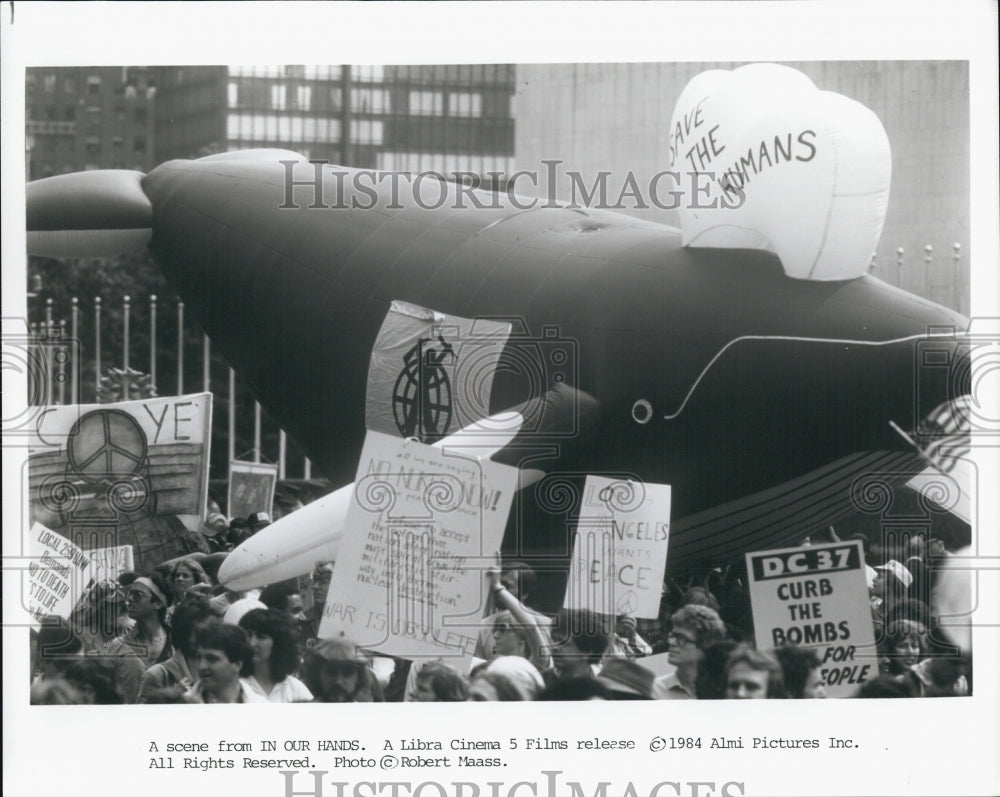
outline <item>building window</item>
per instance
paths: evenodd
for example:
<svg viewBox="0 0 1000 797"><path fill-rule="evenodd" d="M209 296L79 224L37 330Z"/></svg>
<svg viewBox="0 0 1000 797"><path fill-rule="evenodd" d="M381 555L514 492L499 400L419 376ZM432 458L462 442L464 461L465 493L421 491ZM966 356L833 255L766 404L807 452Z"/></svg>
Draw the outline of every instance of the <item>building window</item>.
<svg viewBox="0 0 1000 797"><path fill-rule="evenodd" d="M299 110L311 110L312 94L312 87L307 85L300 85L296 87L296 105Z"/></svg>
<svg viewBox="0 0 1000 797"><path fill-rule="evenodd" d="M146 149L146 139L143 137L136 137L134 140L134 152L138 154L139 153L145 153Z"/></svg>
<svg viewBox="0 0 1000 797"><path fill-rule="evenodd" d="M355 65L351 67L351 77L356 80L364 82L382 82L384 78L384 67L380 65Z"/></svg>
<svg viewBox="0 0 1000 797"><path fill-rule="evenodd" d="M452 92L449 96L449 115L461 117L466 117L481 116L482 112L482 98L479 93L461 92Z"/></svg>
<svg viewBox="0 0 1000 797"><path fill-rule="evenodd" d="M77 90L77 85L76 78L71 75L65 77L64 82L64 92L70 94L74 94Z"/></svg>
<svg viewBox="0 0 1000 797"><path fill-rule="evenodd" d="M100 140L96 137L88 137L86 144L86 150L89 155L96 155L100 153L101 149Z"/></svg>
<svg viewBox="0 0 1000 797"><path fill-rule="evenodd" d="M442 115L443 111L443 93L439 91L410 91L409 96L410 115Z"/></svg>
<svg viewBox="0 0 1000 797"><path fill-rule="evenodd" d="M64 119L67 121L75 121L76 117L76 108L73 106L67 106L64 110Z"/></svg>
<svg viewBox="0 0 1000 797"><path fill-rule="evenodd" d="M318 65L305 65L302 69L302 74L306 79L315 80L340 79L340 66Z"/></svg>
<svg viewBox="0 0 1000 797"><path fill-rule="evenodd" d="M88 94L93 95L98 95L101 91L101 77L92 75L87 77L87 86Z"/></svg>
<svg viewBox="0 0 1000 797"><path fill-rule="evenodd" d="M136 108L134 111L134 121L138 124L142 125L146 124L147 120L147 110L144 108Z"/></svg>
<svg viewBox="0 0 1000 797"><path fill-rule="evenodd" d="M229 82L227 89L227 99L228 107L233 108L238 107L238 95L239 95L237 82Z"/></svg>
<svg viewBox="0 0 1000 797"><path fill-rule="evenodd" d="M272 85L270 90L271 108L278 110L285 110L287 102L286 97L286 86L282 84L275 85Z"/></svg>
<svg viewBox="0 0 1000 797"><path fill-rule="evenodd" d="M381 145L383 140L383 124L381 121L364 119L358 120L351 120L351 141L355 143L366 144Z"/></svg>
<svg viewBox="0 0 1000 797"><path fill-rule="evenodd" d="M56 75L46 75L44 79L44 90L46 93L50 93L54 92L55 87L56 83Z"/></svg>
<svg viewBox="0 0 1000 797"><path fill-rule="evenodd" d="M351 90L351 107L355 112L382 114L389 112L389 96L382 88L356 88Z"/></svg>
<svg viewBox="0 0 1000 797"><path fill-rule="evenodd" d="M338 87L330 89L330 98L331 110L338 113L341 109L341 89Z"/></svg>

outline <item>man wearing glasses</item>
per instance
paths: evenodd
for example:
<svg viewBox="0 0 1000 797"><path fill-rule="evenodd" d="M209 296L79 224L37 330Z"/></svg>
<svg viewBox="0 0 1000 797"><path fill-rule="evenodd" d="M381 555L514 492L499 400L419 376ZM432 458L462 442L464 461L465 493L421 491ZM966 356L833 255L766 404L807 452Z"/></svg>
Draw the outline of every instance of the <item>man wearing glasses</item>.
<svg viewBox="0 0 1000 797"><path fill-rule="evenodd" d="M655 679L652 696L656 699L695 699L694 685L699 663L703 657L705 648L716 642L723 641L727 635L725 625L716 611L705 606L691 605L681 608L671 616L672 630L668 635L669 651L669 662L676 667L675 671Z"/></svg>

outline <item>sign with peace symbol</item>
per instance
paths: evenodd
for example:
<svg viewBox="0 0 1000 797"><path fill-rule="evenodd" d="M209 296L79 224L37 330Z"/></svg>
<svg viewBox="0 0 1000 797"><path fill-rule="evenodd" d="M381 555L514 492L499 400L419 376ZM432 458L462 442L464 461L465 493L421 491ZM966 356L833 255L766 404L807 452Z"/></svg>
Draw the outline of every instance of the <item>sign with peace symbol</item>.
<svg viewBox="0 0 1000 797"><path fill-rule="evenodd" d="M137 475L147 463L148 443L144 432L136 420L126 412L110 409L100 409L85 414L72 427L67 442L67 454L70 467L75 474L87 482L95 484L124 479Z"/></svg>

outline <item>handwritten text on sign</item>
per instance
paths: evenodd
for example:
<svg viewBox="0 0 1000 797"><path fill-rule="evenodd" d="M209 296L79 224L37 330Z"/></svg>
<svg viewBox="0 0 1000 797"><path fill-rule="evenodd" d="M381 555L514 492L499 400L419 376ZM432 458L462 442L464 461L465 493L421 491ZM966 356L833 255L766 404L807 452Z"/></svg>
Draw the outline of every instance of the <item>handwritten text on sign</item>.
<svg viewBox="0 0 1000 797"><path fill-rule="evenodd" d="M356 483L320 628L320 637L327 638L344 634L363 647L405 657L464 655L474 650L477 629L445 625L446 617L480 616L484 562L499 550L517 480L517 469L491 462L459 457L436 448L369 430L360 461Z"/></svg>
<svg viewBox="0 0 1000 797"><path fill-rule="evenodd" d="M764 649L790 644L815 648L822 662L821 671L828 695L836 697L850 696L861 684L878 676L878 669L864 567L860 543L850 542L746 554L757 647Z"/></svg>
<svg viewBox="0 0 1000 797"><path fill-rule="evenodd" d="M601 614L624 614L636 617L655 618L658 614L668 546L671 486L612 479L588 475L584 490L585 498L578 525L564 606L571 609L590 609Z"/></svg>
<svg viewBox="0 0 1000 797"><path fill-rule="evenodd" d="M134 570L134 554L132 545L117 546L88 550L84 552L91 560L91 566L90 577L95 581L109 580L114 581L120 573Z"/></svg>
<svg viewBox="0 0 1000 797"><path fill-rule="evenodd" d="M91 563L89 556L69 540L36 522L29 531L29 547L30 555L27 604L33 623L39 623L44 616L51 615L67 618L87 585Z"/></svg>
<svg viewBox="0 0 1000 797"><path fill-rule="evenodd" d="M206 442L210 426L211 394L194 394L182 396L157 398L100 405L77 405L55 406L47 408L39 414L36 426L36 436L32 443L32 448L46 448L54 446L64 446L66 438L74 424L80 417L94 410L106 410L112 408L127 413L139 424L150 446L176 443L199 444Z"/></svg>

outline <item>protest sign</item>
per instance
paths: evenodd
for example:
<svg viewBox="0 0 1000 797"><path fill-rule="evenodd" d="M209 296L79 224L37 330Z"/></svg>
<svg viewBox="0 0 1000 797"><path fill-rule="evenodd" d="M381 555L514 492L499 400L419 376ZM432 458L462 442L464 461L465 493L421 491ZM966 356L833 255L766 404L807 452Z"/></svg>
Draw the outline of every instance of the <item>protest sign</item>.
<svg viewBox="0 0 1000 797"><path fill-rule="evenodd" d="M359 464L355 487L319 631L320 638L330 638L343 634L364 648L408 658L472 655L483 605L484 572L499 550L517 482L517 469L489 461L463 457L442 449L369 431Z"/></svg>
<svg viewBox="0 0 1000 797"><path fill-rule="evenodd" d="M277 465L234 460L230 462L228 501L227 506L231 517L246 517L252 513L261 512L271 512L278 471Z"/></svg>
<svg viewBox="0 0 1000 797"><path fill-rule="evenodd" d="M120 573L134 571L134 564L133 545L122 545L111 547L87 550L84 552L91 560L90 578L96 581L108 580L115 581Z"/></svg>
<svg viewBox="0 0 1000 797"><path fill-rule="evenodd" d="M585 484L583 505L577 527L564 604L567 609L587 609L603 614L623 614L635 617L654 618L658 616L668 546L671 494L670 486L588 475Z"/></svg>
<svg viewBox="0 0 1000 797"><path fill-rule="evenodd" d="M29 499L32 516L86 549L133 545L136 566L146 569L186 551L179 541L186 525L193 529L204 513L207 500L212 394L201 394L94 405L47 406L40 414L29 443Z"/></svg>
<svg viewBox="0 0 1000 797"><path fill-rule="evenodd" d="M861 546L860 542L840 542L834 544L807 546L746 554L747 569L757 648L766 649L791 644L816 649L821 662L821 673L827 694L832 697L851 696L860 685L878 676L878 664Z"/></svg>
<svg viewBox="0 0 1000 797"><path fill-rule="evenodd" d="M208 450L210 441L211 393L106 404L48 407L39 419L31 442L29 464L32 501L42 505L38 508L77 511L90 504L123 512L133 511L139 506L150 508L157 514L203 514L207 496ZM99 490L100 484L131 484L133 489Z"/></svg>
<svg viewBox="0 0 1000 797"><path fill-rule="evenodd" d="M69 540L37 522L29 530L29 552L27 605L33 627L37 628L44 616L55 615L67 619L89 582L91 561L87 554Z"/></svg>
<svg viewBox="0 0 1000 797"><path fill-rule="evenodd" d="M393 301L377 337L371 355L366 392L366 429L412 437L428 442L490 416L489 400L495 371L511 329L511 324L483 319L469 319L449 315L404 302Z"/></svg>

